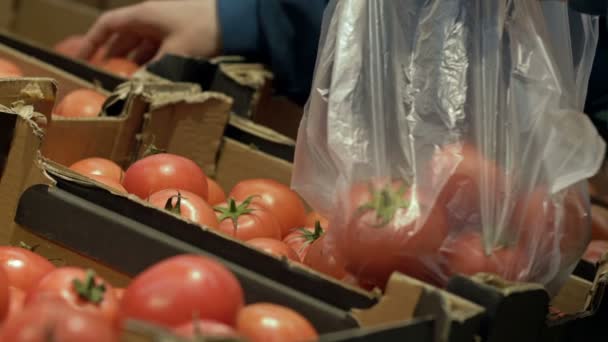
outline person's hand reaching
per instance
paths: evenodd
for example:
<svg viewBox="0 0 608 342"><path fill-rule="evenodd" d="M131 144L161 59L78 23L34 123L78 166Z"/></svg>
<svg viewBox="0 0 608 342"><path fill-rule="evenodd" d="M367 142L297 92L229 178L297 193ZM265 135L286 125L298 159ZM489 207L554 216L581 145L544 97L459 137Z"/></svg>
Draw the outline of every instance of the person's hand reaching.
<svg viewBox="0 0 608 342"><path fill-rule="evenodd" d="M78 57L89 60L100 48L107 47L104 57L124 57L132 54L135 62L142 65L167 53L196 57L211 57L220 53L221 47L221 37L217 12L217 0L165 0L163 1L150 1L106 12L98 19L85 36L82 48Z"/></svg>

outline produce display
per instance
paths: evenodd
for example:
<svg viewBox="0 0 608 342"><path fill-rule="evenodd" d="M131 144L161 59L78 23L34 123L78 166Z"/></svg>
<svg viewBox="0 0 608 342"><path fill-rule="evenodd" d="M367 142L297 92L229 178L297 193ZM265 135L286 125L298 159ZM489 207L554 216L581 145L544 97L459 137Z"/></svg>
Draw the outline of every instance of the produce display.
<svg viewBox="0 0 608 342"><path fill-rule="evenodd" d="M98 117L102 111L103 105L108 97L94 90L88 89L78 89L67 94L57 105L53 114L65 117L78 117L82 118L89 117Z"/></svg>
<svg viewBox="0 0 608 342"><path fill-rule="evenodd" d="M180 337L201 339L205 337L229 337L233 340L261 341L309 341L317 339L317 332L308 320L294 310L271 303L261 303L245 304L243 290L238 281L228 269L214 260L196 255L178 255L151 266L135 277L125 289L114 288L92 270L73 267L56 267L45 259L24 248L18 247L0 247L0 340L17 342L74 341L119 341L120 332L126 322L132 319L149 322L168 329Z"/></svg>
<svg viewBox="0 0 608 342"><path fill-rule="evenodd" d="M23 73L21 69L15 64L11 61L6 59L0 59L0 77L22 77Z"/></svg>

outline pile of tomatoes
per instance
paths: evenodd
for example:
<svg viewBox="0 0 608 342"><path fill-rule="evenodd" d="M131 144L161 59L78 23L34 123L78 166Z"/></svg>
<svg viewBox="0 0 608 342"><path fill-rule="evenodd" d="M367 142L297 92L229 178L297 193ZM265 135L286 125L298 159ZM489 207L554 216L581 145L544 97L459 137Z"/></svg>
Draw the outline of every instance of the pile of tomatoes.
<svg viewBox="0 0 608 342"><path fill-rule="evenodd" d="M74 267L56 267L46 259L25 248L4 246L0 250L0 340L16 342L24 341L33 342L119 341L120 332L128 320L144 321L169 329L177 335L187 338L206 336L240 339L244 338L250 341L309 341L317 339L317 332L308 320L292 309L271 303L256 303L245 306L243 290L237 279L226 267L211 259L196 255L181 255L170 258L153 265L134 278L125 289L115 288L93 271Z"/></svg>

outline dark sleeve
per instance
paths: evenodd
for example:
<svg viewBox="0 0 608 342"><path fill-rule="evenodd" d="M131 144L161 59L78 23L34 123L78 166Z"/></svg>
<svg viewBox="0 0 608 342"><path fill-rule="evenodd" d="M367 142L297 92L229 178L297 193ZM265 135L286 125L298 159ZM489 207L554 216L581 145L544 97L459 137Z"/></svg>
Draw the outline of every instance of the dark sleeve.
<svg viewBox="0 0 608 342"><path fill-rule="evenodd" d="M223 47L224 54L237 54L270 66L275 76L274 84L277 89L297 103L304 104L309 94L316 59L316 55L324 10L329 0L218 0L218 11L222 33Z"/></svg>

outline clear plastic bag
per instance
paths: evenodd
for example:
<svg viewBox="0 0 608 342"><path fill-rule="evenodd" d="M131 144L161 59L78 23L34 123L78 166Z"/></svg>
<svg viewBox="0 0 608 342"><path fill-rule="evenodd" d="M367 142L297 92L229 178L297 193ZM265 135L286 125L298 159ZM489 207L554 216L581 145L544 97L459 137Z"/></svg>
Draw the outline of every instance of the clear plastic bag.
<svg viewBox="0 0 608 342"><path fill-rule="evenodd" d="M515 0L332 0L326 12L312 91L299 132L292 185L313 208L330 219L330 227L325 240L325 250L343 261L347 270L366 284L382 286L392 271L399 271L442 286L455 273L492 272L510 280L540 282L553 292L560 287L584 251L590 237L589 202L585 180L598 170L606 147L587 117L581 113L597 41L597 18L569 11L566 2Z"/></svg>

